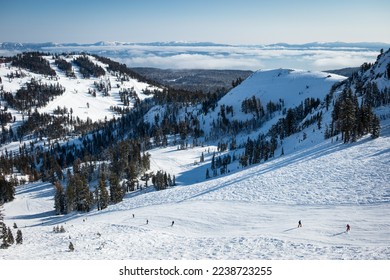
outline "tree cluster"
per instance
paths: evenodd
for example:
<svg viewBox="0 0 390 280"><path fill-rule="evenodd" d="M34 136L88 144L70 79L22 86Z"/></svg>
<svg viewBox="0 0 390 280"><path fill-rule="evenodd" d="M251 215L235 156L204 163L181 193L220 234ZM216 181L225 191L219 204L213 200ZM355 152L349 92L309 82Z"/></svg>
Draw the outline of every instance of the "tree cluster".
<svg viewBox="0 0 390 280"><path fill-rule="evenodd" d="M72 64L64 59L58 57L55 59L55 63L59 69L63 71L67 77L74 78L76 78L75 74L72 68Z"/></svg>
<svg viewBox="0 0 390 280"><path fill-rule="evenodd" d="M0 126L2 126L2 128L6 125L13 120L12 114L9 112L8 111L7 113L8 109L6 106L4 109L0 110Z"/></svg>
<svg viewBox="0 0 390 280"><path fill-rule="evenodd" d="M361 105L359 105L358 98L349 87L345 87L335 103L333 112L332 113L332 121L331 128L326 133L326 137L330 137L341 133L343 141L346 143L351 141L353 142L362 136L370 132L374 138L379 137L380 129L380 122L377 116L373 113L372 108L369 102L362 101Z"/></svg>
<svg viewBox="0 0 390 280"><path fill-rule="evenodd" d="M22 111L26 111L33 108L44 107L57 96L61 95L65 92L65 88L58 83L54 84L48 84L39 82L32 78L31 81L26 83L24 87L18 89L14 96L12 93L2 92L2 96L9 106L18 110Z"/></svg>
<svg viewBox="0 0 390 280"><path fill-rule="evenodd" d="M158 171L157 173L152 176L152 182L156 189L157 190L163 190L169 188L167 187L175 186L176 184L176 180L174 175L172 176L168 173L162 171Z"/></svg>
<svg viewBox="0 0 390 280"><path fill-rule="evenodd" d="M6 202L9 202L13 200L15 195L15 186L12 181L6 179L4 175L2 175L2 168L0 168L0 203L1 205Z"/></svg>
<svg viewBox="0 0 390 280"><path fill-rule="evenodd" d="M14 235L10 227L9 227L4 223L2 211L2 203L0 203L0 249L6 249L12 245L16 243L17 244L22 244L23 242L23 238L22 233L20 229L18 229L16 235L16 239L15 240ZM14 225L14 229L17 229L17 227L15 223Z"/></svg>
<svg viewBox="0 0 390 280"><path fill-rule="evenodd" d="M26 53L18 54L12 58L12 62L11 63L13 66L28 69L29 71L47 76L56 76L56 72L50 66L49 62L41 56L45 54L43 54L38 52L28 52Z"/></svg>
<svg viewBox="0 0 390 280"><path fill-rule="evenodd" d="M79 68L80 73L82 74L84 78L90 78L91 76L98 77L105 75L105 70L101 67L98 65L94 63L85 55L81 55L76 58L73 61Z"/></svg>
<svg viewBox="0 0 390 280"><path fill-rule="evenodd" d="M241 105L241 109L245 114L252 113L258 118L260 118L264 117L265 113L264 107L262 105L260 99L255 97L256 96L252 96L251 98L243 100Z"/></svg>
<svg viewBox="0 0 390 280"><path fill-rule="evenodd" d="M320 103L319 99L310 98L306 98L300 105L294 108L289 108L286 112L285 117L279 119L277 123L273 125L269 131L268 135L272 137L272 138L279 137L281 140L295 133L300 131L304 128L317 121L319 127L321 126L322 114L318 113L307 120L302 125L301 122L314 110L318 107Z"/></svg>
<svg viewBox="0 0 390 280"><path fill-rule="evenodd" d="M135 187L138 182L138 177L150 168L150 154L141 153L141 147L140 143L134 140L127 140L119 143L111 148L107 160L110 162L108 166L103 165L100 170L96 170L95 165L90 162L81 163L83 162L77 158L73 164L73 174L69 171L66 176L67 180L66 188L62 187L59 176L54 177L58 180L54 182L55 191L55 209L57 214L69 213L73 211L78 211L87 212L95 206L100 210L104 209L111 203L115 204L121 201L126 193L135 190ZM100 179L98 186L93 187L89 184L96 176L97 172Z"/></svg>
<svg viewBox="0 0 390 280"><path fill-rule="evenodd" d="M109 92L111 89L111 84L109 80L109 79L105 81L101 79L99 82L97 81L94 82L94 85L97 90L103 93L104 96L109 96ZM94 94L95 98L96 96L96 91Z"/></svg>

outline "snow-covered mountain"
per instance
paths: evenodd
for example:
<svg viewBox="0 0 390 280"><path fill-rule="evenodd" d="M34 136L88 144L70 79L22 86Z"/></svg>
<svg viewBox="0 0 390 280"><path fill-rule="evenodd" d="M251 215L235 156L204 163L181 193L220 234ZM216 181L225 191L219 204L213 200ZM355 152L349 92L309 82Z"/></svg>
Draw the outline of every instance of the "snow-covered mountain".
<svg viewBox="0 0 390 280"><path fill-rule="evenodd" d="M110 70L108 65L100 61L96 57L89 55L85 56L93 63L103 68L105 73L98 77L91 75L87 78L80 72L80 68L75 65L73 61L83 55L68 55L59 57L71 65L74 76L69 76L65 71L61 70L55 62L56 58L52 56L42 56L48 62L50 66L55 72L55 76L49 76L35 73L28 69L24 69L17 66L13 66L12 63L2 63L0 69L0 76L2 79L2 91L15 93L33 79L43 84L54 85L58 84L64 88L64 93L54 99L45 106L37 110L41 112L53 113L54 109L66 107L73 110L73 116L85 120L89 118L93 121L104 120L105 118L109 120L118 115L115 111L110 109L110 107L126 107L120 99L120 92L124 90L130 90L134 91L140 100L147 98L143 91L148 90L153 91L156 87L145 82L142 82L128 75L119 76L121 73ZM15 121L21 120L18 116ZM127 107L132 107L131 103ZM19 115L14 110L15 115Z"/></svg>
<svg viewBox="0 0 390 280"><path fill-rule="evenodd" d="M207 100L200 104L188 101L178 106L171 102L155 104L142 118L152 132L150 150L150 165L152 172L162 170L175 175L177 185L158 192L150 184L125 194L123 201L99 211L95 207L89 211L56 215L53 209L55 191L51 183L41 181L17 186L15 200L4 205L5 222L11 226L14 222L23 230L24 245L11 246L0 255L4 259L390 259L390 225L390 171L388 161L390 126L390 102L386 101L389 94L390 51L380 54L375 64L362 66L361 71L349 79L328 73L283 69L257 71L218 100ZM353 91L360 108L376 99L377 103L372 109L380 119L381 131L379 137L373 138L370 130L346 143L343 133L342 116L335 116L335 108L349 89ZM89 101L91 107L102 108L95 98L87 96L78 103ZM78 94L89 89L80 78ZM63 226L66 233L56 232L56 226ZM68 250L70 241L75 246L75 251ZM345 232L346 223L351 225L351 232ZM41 110L51 111L50 103ZM302 221L303 227L297 228L298 219ZM9 71L5 66L0 71Z"/></svg>

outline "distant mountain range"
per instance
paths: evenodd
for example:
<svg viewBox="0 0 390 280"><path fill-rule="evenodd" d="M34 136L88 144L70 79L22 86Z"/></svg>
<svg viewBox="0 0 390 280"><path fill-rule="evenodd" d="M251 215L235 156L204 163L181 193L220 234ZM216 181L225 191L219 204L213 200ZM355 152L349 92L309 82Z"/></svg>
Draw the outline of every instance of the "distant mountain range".
<svg viewBox="0 0 390 280"><path fill-rule="evenodd" d="M27 51L36 50L45 50L53 48L60 48L67 47L65 48L96 47L103 47L138 46L189 46L193 47L228 46L249 46L247 45L242 45L224 44L209 42L200 42L178 41L137 43L131 42L103 41L92 43L58 43L52 42L34 43L6 42L0 43L0 49L9 50ZM260 44L251 46L263 48L296 48L300 49L311 48L356 48L373 49L377 50L383 48L389 48L390 44L381 42L356 42L352 43L344 42L311 42L309 43L299 44L279 43L262 45Z"/></svg>

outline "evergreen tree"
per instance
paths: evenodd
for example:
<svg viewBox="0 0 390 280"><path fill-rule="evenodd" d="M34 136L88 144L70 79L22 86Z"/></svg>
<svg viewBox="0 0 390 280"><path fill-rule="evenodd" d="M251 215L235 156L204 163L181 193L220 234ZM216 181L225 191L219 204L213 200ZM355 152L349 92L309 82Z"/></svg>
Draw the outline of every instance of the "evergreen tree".
<svg viewBox="0 0 390 280"><path fill-rule="evenodd" d="M73 243L71 242L70 242L68 247L70 252L73 252L75 248L74 247Z"/></svg>
<svg viewBox="0 0 390 280"><path fill-rule="evenodd" d="M8 227L7 232L7 244L10 245L14 244L15 242L13 234L10 227Z"/></svg>
<svg viewBox="0 0 390 280"><path fill-rule="evenodd" d="M79 174L75 174L74 178L75 182L75 196L76 210L86 212L84 211L89 211L90 207L92 203L88 184L86 177L83 176Z"/></svg>
<svg viewBox="0 0 390 280"><path fill-rule="evenodd" d="M14 199L15 191L14 185L10 182L6 180L4 175L0 175L0 203L8 202L13 200Z"/></svg>
<svg viewBox="0 0 390 280"><path fill-rule="evenodd" d="M23 242L22 232L19 228L17 231L16 242L16 244L22 244Z"/></svg>
<svg viewBox="0 0 390 280"><path fill-rule="evenodd" d="M113 172L111 172L109 177L110 187L110 198L113 203L117 203L123 200L124 192L120 184L118 176Z"/></svg>
<svg viewBox="0 0 390 280"><path fill-rule="evenodd" d="M378 117L376 116L374 116L372 122L372 128L371 130L372 138L378 138L380 135L380 121Z"/></svg>
<svg viewBox="0 0 390 280"><path fill-rule="evenodd" d="M101 210L107 208L109 201L110 198L109 197L108 191L106 185L106 179L104 173L101 173L101 177L99 182L98 191L98 210Z"/></svg>
<svg viewBox="0 0 390 280"><path fill-rule="evenodd" d="M75 181L73 176L69 174L68 175L68 182L66 192L66 213L69 213L73 211L75 206L75 197L76 199L75 190Z"/></svg>
<svg viewBox="0 0 390 280"><path fill-rule="evenodd" d="M0 246L1 249L5 249L9 247L8 240L8 231L6 226L1 220L0 222L0 239L2 240L2 244Z"/></svg>
<svg viewBox="0 0 390 280"><path fill-rule="evenodd" d="M206 172L206 179L207 179L211 178L209 173L209 169L207 167Z"/></svg>
<svg viewBox="0 0 390 280"><path fill-rule="evenodd" d="M65 207L66 209L65 200L65 195L64 190L61 184L58 181L54 183L55 189L54 206L56 214L59 215L65 213Z"/></svg>

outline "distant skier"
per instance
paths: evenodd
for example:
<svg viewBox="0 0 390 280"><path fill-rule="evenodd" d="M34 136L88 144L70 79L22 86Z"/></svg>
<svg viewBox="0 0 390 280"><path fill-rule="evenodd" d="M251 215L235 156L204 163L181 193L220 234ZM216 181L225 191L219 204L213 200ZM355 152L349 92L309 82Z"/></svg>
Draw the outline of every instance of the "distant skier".
<svg viewBox="0 0 390 280"><path fill-rule="evenodd" d="M346 226L346 232L349 232L350 230L350 225L348 223Z"/></svg>
<svg viewBox="0 0 390 280"><path fill-rule="evenodd" d="M298 228L301 227L302 227L302 223L300 219L298 222Z"/></svg>
<svg viewBox="0 0 390 280"><path fill-rule="evenodd" d="M133 219L135 216L133 213L132 215Z"/></svg>
<svg viewBox="0 0 390 280"><path fill-rule="evenodd" d="M171 226L175 225L174 224L174 221L173 220Z"/></svg>
<svg viewBox="0 0 390 280"><path fill-rule="evenodd" d="M146 224L148 224L148 220L146 220Z"/></svg>

